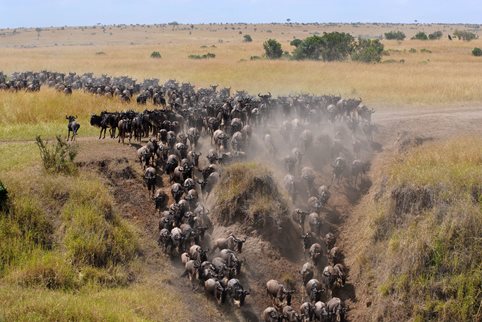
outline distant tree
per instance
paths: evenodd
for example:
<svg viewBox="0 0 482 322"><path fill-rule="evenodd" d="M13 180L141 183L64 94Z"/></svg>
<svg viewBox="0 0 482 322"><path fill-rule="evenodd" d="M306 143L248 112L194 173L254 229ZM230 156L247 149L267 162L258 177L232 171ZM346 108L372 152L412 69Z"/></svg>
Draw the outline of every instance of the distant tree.
<svg viewBox="0 0 482 322"><path fill-rule="evenodd" d="M292 19L288 18L285 20L289 23L292 21L290 20Z"/></svg>
<svg viewBox="0 0 482 322"><path fill-rule="evenodd" d="M482 56L482 50L481 48L477 48L477 47L472 50L472 55L478 57Z"/></svg>
<svg viewBox="0 0 482 322"><path fill-rule="evenodd" d="M322 37L317 35L312 36L308 37L302 41L298 39L296 48L293 53L293 58L297 60L303 60L307 59L314 60L319 60L322 52L322 49L325 43Z"/></svg>
<svg viewBox="0 0 482 322"><path fill-rule="evenodd" d="M428 35L429 39L432 40L436 40L441 39L443 35L442 31L437 31L435 32L434 32Z"/></svg>
<svg viewBox="0 0 482 322"><path fill-rule="evenodd" d="M39 39L41 31L42 31L42 29L37 27L35 30L37 33L37 35L38 39Z"/></svg>
<svg viewBox="0 0 482 322"><path fill-rule="evenodd" d="M424 32L419 32L413 37L412 38L412 39L417 40L427 40L429 39L426 33Z"/></svg>
<svg viewBox="0 0 482 322"><path fill-rule="evenodd" d="M334 32L328 33L325 32L323 36L321 37L324 43L323 44L321 53L323 60L328 61L343 60L347 58L353 50L354 42L355 40L353 36L347 33Z"/></svg>
<svg viewBox="0 0 482 322"><path fill-rule="evenodd" d="M265 51L265 54L268 59L278 59L282 56L283 52L282 48L280 43L274 39L268 39L268 40L264 42L263 46Z"/></svg>
<svg viewBox="0 0 482 322"><path fill-rule="evenodd" d="M385 35L385 39L390 40L397 40L401 41L405 39L406 37L406 36L403 32L399 31L391 31L384 34Z"/></svg>
<svg viewBox="0 0 482 322"><path fill-rule="evenodd" d="M474 33L469 31L464 31L456 30L453 35L462 40L469 41L473 40L478 38L477 34Z"/></svg>
<svg viewBox="0 0 482 322"><path fill-rule="evenodd" d="M294 39L290 42L291 47L292 46L297 47L303 42L301 39L296 38Z"/></svg>
<svg viewBox="0 0 482 322"><path fill-rule="evenodd" d="M253 41L251 36L249 34L245 34L243 37L243 41L246 42L251 42Z"/></svg>
<svg viewBox="0 0 482 322"><path fill-rule="evenodd" d="M354 48L352 55L352 60L367 63L377 63L381 61L384 50L384 45L377 39L373 40L369 39L362 39L360 38Z"/></svg>
<svg viewBox="0 0 482 322"><path fill-rule="evenodd" d="M152 58L161 58L161 55L159 51L153 51L150 56Z"/></svg>

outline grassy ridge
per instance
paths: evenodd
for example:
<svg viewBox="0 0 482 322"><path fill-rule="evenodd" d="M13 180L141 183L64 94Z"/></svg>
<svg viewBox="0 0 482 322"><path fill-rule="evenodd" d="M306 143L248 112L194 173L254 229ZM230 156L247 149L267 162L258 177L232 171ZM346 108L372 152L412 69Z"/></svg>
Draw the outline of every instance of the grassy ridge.
<svg viewBox="0 0 482 322"><path fill-rule="evenodd" d="M444 321L476 321L481 319L480 305L482 298L480 287L482 280L482 239L482 195L473 192L481 189L482 175L481 140L477 138L462 138L443 143L435 143L421 146L406 154L392 159L382 166L379 175L378 189L360 205L360 217L356 228L359 238L351 250L356 258L351 265L352 273L361 285L359 292L370 294L372 319L379 317L389 320ZM403 202L412 204L413 208L398 208ZM430 202L422 203L424 207L416 207L428 196L432 198Z"/></svg>
<svg viewBox="0 0 482 322"><path fill-rule="evenodd" d="M119 320L140 321L162 319L168 321L189 320L188 314L181 309L181 299L162 284L167 277L161 273L141 279L142 268L140 255L141 249L139 232L120 216L107 186L97 175L81 170L77 176L47 174L41 167L37 147L32 143L0 144L0 169L1 179L9 191L12 206L10 213L0 213L0 320L31 321L57 321L76 320L109 321Z"/></svg>

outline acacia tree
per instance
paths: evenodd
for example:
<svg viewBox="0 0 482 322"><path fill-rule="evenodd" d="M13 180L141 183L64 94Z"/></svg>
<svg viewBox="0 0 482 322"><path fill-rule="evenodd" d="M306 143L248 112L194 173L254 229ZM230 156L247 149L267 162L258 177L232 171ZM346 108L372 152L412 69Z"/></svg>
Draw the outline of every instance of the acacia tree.
<svg viewBox="0 0 482 322"><path fill-rule="evenodd" d="M265 51L265 54L268 59L278 59L282 56L283 52L282 48L280 43L274 39L268 39L268 40L264 42L263 46Z"/></svg>

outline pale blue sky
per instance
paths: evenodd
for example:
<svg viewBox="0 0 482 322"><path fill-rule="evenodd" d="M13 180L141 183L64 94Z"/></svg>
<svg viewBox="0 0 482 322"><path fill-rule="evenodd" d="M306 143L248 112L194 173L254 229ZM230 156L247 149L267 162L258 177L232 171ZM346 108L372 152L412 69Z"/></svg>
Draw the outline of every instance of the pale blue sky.
<svg viewBox="0 0 482 322"><path fill-rule="evenodd" d="M147 24L177 21L182 23L237 22L259 23L285 22L288 17L294 22L396 22L409 23L417 20L422 23L482 23L482 0L460 0L456 1L436 0L309 0L171 0L140 0L136 1L118 0L0 0L0 27L37 27L73 25L116 24Z"/></svg>

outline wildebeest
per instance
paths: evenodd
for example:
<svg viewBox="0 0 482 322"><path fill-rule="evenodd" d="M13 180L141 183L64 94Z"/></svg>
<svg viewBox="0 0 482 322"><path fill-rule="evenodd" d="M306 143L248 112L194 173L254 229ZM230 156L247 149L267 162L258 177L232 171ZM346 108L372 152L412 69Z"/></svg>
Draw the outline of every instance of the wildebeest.
<svg viewBox="0 0 482 322"><path fill-rule="evenodd" d="M305 287L307 294L309 298L312 303L317 303L315 302L320 301L322 293L326 292L325 291L322 284L316 279L312 279L306 283Z"/></svg>
<svg viewBox="0 0 482 322"><path fill-rule="evenodd" d="M313 279L315 269L312 263L306 262L307 263L303 264L302 268L300 271L300 273L302 277L303 285L306 285L309 280Z"/></svg>
<svg viewBox="0 0 482 322"><path fill-rule="evenodd" d="M208 278L204 283L204 288L207 293L213 295L219 305L224 303L226 298L227 290L222 284L221 281L218 280L214 278Z"/></svg>
<svg viewBox="0 0 482 322"><path fill-rule="evenodd" d="M244 289L238 279L232 279L228 280L227 286L227 290L230 298L232 302L235 306L240 307L244 305L245 300L246 296L250 294L250 292Z"/></svg>
<svg viewBox="0 0 482 322"><path fill-rule="evenodd" d="M67 140L68 142L70 138L70 134L72 131L72 141L76 139L75 138L80 127L80 124L76 121L77 117L78 116L74 116L70 115L65 117L68 121L68 126L67 124L68 130L68 135Z"/></svg>
<svg viewBox="0 0 482 322"><path fill-rule="evenodd" d="M362 181L362 176L366 174L370 167L370 163L368 162L364 162L360 160L357 159L352 162L351 174L355 188L357 184L358 179L359 175Z"/></svg>
<svg viewBox="0 0 482 322"><path fill-rule="evenodd" d="M276 308L272 307L267 307L262 313L261 317L264 322L282 322L283 320L283 315L279 312L278 312Z"/></svg>
<svg viewBox="0 0 482 322"><path fill-rule="evenodd" d="M155 189L156 185L156 170L154 167L150 166L147 168L146 168L144 176L147 187L150 195L154 196Z"/></svg>
<svg viewBox="0 0 482 322"><path fill-rule="evenodd" d="M229 249L233 251L237 251L238 253L242 253L242 247L244 243L245 241L246 243L246 238L242 239L240 239L236 237L232 234L231 234L226 238L219 238L214 241L213 249L213 253L216 249Z"/></svg>
<svg viewBox="0 0 482 322"><path fill-rule="evenodd" d="M326 304L328 314L331 318L332 322L333 321L339 322L343 320L345 311L342 304L341 299L337 297L332 297Z"/></svg>
<svg viewBox="0 0 482 322"><path fill-rule="evenodd" d="M272 279L273 280L269 280L266 284L266 290L267 294L274 302L275 306L278 306L282 304L286 299L286 305L291 305L291 299L292 295L291 295L294 291L286 289L285 286L276 280Z"/></svg>
<svg viewBox="0 0 482 322"><path fill-rule="evenodd" d="M312 244L309 250L310 257L314 265L317 266L320 262L322 255L322 248L320 244L319 243L315 243L313 244Z"/></svg>

